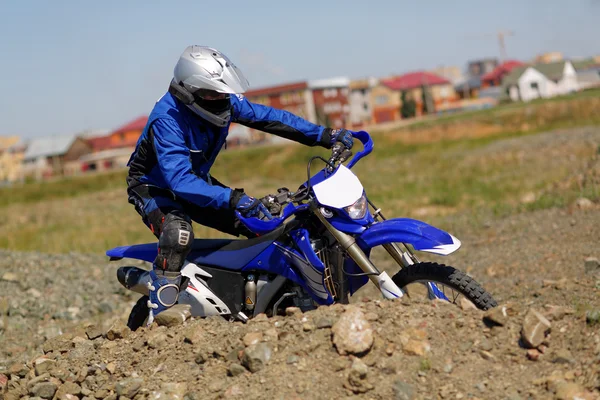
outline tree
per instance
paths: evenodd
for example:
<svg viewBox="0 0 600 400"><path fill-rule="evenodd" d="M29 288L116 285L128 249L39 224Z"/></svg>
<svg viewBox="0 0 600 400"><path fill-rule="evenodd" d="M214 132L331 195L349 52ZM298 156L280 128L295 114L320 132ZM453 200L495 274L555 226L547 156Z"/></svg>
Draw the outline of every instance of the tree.
<svg viewBox="0 0 600 400"><path fill-rule="evenodd" d="M429 90L427 85L423 84L421 87L422 95L422 114L426 114L435 112L434 106L432 100L431 94Z"/></svg>
<svg viewBox="0 0 600 400"><path fill-rule="evenodd" d="M400 114L403 119L407 118L411 118L416 116L416 103L411 95L410 97L404 89L401 93L401 103Z"/></svg>

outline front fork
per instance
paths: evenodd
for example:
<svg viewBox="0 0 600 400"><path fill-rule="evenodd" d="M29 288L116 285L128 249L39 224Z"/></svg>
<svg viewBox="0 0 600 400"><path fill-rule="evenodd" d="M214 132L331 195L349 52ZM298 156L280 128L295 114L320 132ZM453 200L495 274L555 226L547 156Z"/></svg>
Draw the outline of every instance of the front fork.
<svg viewBox="0 0 600 400"><path fill-rule="evenodd" d="M329 222L321 212L315 204L311 209L331 234L365 274L374 283L379 287L384 297L391 299L403 297L403 292L392 280L385 271L380 272L358 245L355 238L342 232L329 223Z"/></svg>

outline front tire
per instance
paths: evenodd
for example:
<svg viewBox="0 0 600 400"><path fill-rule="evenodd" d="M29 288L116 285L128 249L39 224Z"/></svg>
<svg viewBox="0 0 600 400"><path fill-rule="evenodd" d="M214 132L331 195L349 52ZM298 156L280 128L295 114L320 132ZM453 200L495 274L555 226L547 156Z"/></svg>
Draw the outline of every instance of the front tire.
<svg viewBox="0 0 600 400"><path fill-rule="evenodd" d="M130 330L134 331L143 326L144 326L149 315L149 310L147 304L149 297L147 296L141 296L138 300L132 309L128 318L127 325Z"/></svg>
<svg viewBox="0 0 600 400"><path fill-rule="evenodd" d="M496 300L477 282L473 278L462 272L450 266L429 262L423 262L406 267L399 271L392 279L398 287L403 288L410 284L415 283L432 282L441 284L462 295L474 304L478 309L487 310L497 306Z"/></svg>

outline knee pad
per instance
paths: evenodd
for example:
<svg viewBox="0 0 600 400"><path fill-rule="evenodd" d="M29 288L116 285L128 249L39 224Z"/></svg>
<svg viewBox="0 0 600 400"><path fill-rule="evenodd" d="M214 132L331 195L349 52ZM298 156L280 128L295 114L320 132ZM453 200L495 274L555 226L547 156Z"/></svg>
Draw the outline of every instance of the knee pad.
<svg viewBox="0 0 600 400"><path fill-rule="evenodd" d="M180 270L184 263L187 256L191 250L193 243L194 236L191 224L189 218L178 213L169 213L165 218L162 227L161 234L159 238L159 251L155 266L163 270L176 272Z"/></svg>

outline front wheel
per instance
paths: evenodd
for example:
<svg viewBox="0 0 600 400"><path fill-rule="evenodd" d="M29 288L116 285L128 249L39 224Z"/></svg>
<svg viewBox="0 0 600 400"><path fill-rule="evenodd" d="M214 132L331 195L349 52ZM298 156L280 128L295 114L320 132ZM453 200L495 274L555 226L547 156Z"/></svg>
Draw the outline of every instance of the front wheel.
<svg viewBox="0 0 600 400"><path fill-rule="evenodd" d="M423 284L427 289L429 297L444 299L454 303L456 303L461 294L479 309L486 310L497 306L496 300L481 285L468 275L450 266L429 262L414 264L404 268L394 275L392 279L397 286L401 288L410 295L412 290L407 290L406 286L416 283Z"/></svg>

